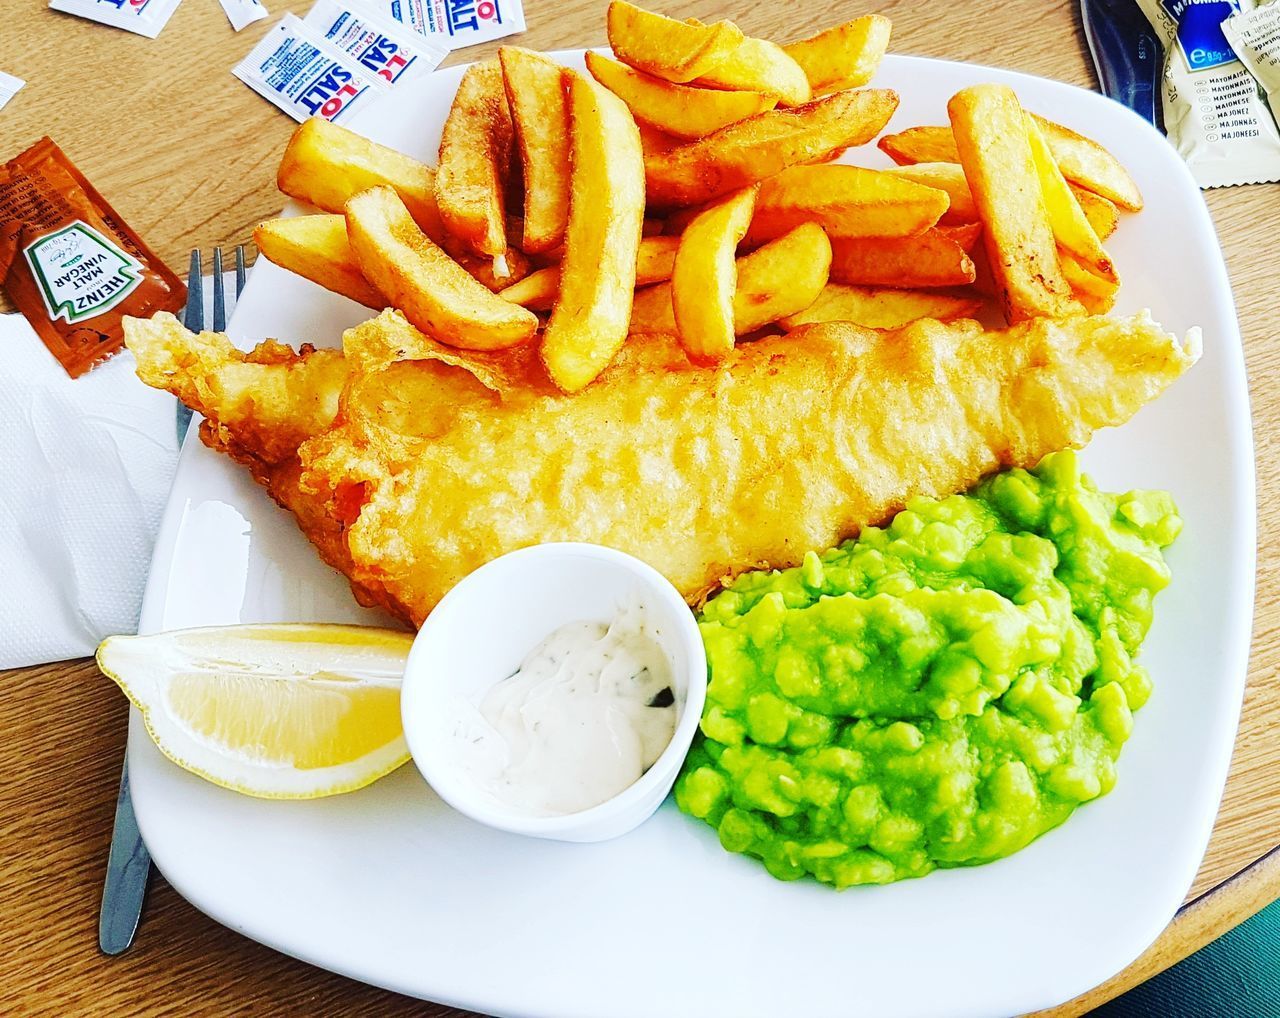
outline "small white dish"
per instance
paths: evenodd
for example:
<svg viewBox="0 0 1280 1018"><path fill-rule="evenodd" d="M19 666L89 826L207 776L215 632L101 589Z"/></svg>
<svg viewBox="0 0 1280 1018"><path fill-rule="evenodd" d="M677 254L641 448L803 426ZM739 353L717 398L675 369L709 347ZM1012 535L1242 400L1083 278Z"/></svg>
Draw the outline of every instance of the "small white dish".
<svg viewBox="0 0 1280 1018"><path fill-rule="evenodd" d="M551 543L526 548L498 558L467 576L448 593L419 630L406 665L401 697L403 728L415 765L439 796L454 809L487 826L523 835L572 842L599 842L628 833L651 816L669 793L694 736L703 707L707 682L705 651L694 617L678 591L652 567L625 553L588 543ZM536 816L502 803L469 778L454 730L464 704L476 704L491 687L512 674L532 649L559 627L577 621L611 622L626 605L637 603L644 609L649 633L662 648L670 665L677 720L672 739L655 763L632 785L598 806L568 815Z"/></svg>

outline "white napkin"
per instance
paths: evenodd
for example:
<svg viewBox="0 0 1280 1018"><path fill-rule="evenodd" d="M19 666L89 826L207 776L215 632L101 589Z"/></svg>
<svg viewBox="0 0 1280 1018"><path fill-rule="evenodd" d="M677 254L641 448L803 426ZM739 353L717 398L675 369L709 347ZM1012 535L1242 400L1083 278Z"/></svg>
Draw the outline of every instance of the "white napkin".
<svg viewBox="0 0 1280 1018"><path fill-rule="evenodd" d="M146 387L135 377L133 356L125 351L76 380L68 378L23 317L0 314L0 625L0 669L89 655L105 635L135 632L153 543L172 478L178 449L173 396Z"/></svg>

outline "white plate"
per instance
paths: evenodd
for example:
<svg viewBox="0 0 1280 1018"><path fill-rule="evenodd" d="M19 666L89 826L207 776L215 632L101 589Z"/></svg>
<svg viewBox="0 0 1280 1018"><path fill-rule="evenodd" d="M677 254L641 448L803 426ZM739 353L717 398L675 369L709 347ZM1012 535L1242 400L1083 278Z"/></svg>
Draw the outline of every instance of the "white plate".
<svg viewBox="0 0 1280 1018"><path fill-rule="evenodd" d="M1144 659L1156 687L1121 758L1119 787L1022 852L992 865L840 894L811 882L778 883L757 862L722 851L711 828L679 814L670 802L635 833L610 843L577 846L526 839L477 826L443 806L410 766L360 793L300 804L257 801L212 786L170 764L149 742L135 712L129 754L135 811L153 858L170 883L197 907L239 932L309 962L402 992L490 1012L557 1016L850 1014L1009 1015L1058 1003L1101 982L1133 960L1166 925L1188 888L1206 845L1227 770L1245 677L1254 577L1253 459L1241 346L1223 261L1201 196L1184 166L1159 134L1119 105L1074 87L999 70L895 55L887 59L876 83L902 94L893 127L945 122L945 100L960 87L983 81L1007 81L1030 108L1099 138L1131 169L1148 201L1143 214L1125 218L1109 246L1125 279L1118 311L1149 307L1172 330L1204 326L1204 357L1191 373L1123 428L1101 434L1085 454L1086 465L1105 488L1163 487L1174 493L1187 525L1169 556L1175 580L1159 600ZM143 616L144 630L267 620L380 620L355 606L342 577L324 567L286 513L275 508L241 468L192 441L186 444L156 550ZM342 329L364 318L365 311L260 259L233 319L233 334L247 342L268 336L337 345ZM401 86L358 124L367 134L417 156L431 160L460 68ZM855 156L876 166L885 162L871 145Z"/></svg>

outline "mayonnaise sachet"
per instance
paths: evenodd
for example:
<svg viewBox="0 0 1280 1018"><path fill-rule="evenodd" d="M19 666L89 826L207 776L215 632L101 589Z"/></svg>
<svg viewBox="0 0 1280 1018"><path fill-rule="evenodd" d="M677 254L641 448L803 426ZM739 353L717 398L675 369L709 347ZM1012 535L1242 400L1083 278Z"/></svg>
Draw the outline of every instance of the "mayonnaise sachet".
<svg viewBox="0 0 1280 1018"><path fill-rule="evenodd" d="M1253 12L1256 0L1137 0L1140 7L1161 38L1165 51L1162 106L1165 132L1202 188L1280 181L1280 132L1252 73L1237 56L1224 33L1223 23L1234 14Z"/></svg>

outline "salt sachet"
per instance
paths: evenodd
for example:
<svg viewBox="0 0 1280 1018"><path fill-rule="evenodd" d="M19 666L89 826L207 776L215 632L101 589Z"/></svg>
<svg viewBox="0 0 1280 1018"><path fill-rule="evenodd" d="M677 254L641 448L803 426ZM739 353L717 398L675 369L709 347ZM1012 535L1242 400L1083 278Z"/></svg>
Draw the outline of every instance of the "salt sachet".
<svg viewBox="0 0 1280 1018"><path fill-rule="evenodd" d="M234 75L299 122L315 115L332 122L344 121L354 110L361 108L389 87L385 79L363 67L352 57L338 50L307 27L294 15L286 14L232 71Z"/></svg>
<svg viewBox="0 0 1280 1018"><path fill-rule="evenodd" d="M1274 118L1280 122L1280 3L1273 0L1251 11L1239 13L1223 22L1223 32L1238 57L1265 91L1269 108Z"/></svg>
<svg viewBox="0 0 1280 1018"><path fill-rule="evenodd" d="M1249 69L1238 58L1224 34L1223 21L1239 12L1252 12L1256 0L1137 0L1140 7L1160 37L1166 50L1162 109L1166 133L1202 188L1280 181L1280 132Z"/></svg>
<svg viewBox="0 0 1280 1018"><path fill-rule="evenodd" d="M238 32L249 25L269 17L269 13L260 0L219 0L221 5L234 31Z"/></svg>
<svg viewBox="0 0 1280 1018"><path fill-rule="evenodd" d="M25 84L24 80L15 76L0 71L0 110L4 107Z"/></svg>
<svg viewBox="0 0 1280 1018"><path fill-rule="evenodd" d="M429 72L439 66L449 51L433 38L420 35L399 22L383 18L372 10L352 5L349 0L317 0L302 22L340 51L355 59L361 67L392 84Z"/></svg>
<svg viewBox="0 0 1280 1018"><path fill-rule="evenodd" d="M159 311L177 312L185 305L186 291L180 279L168 269L50 139L45 138L0 167L0 275L5 291L70 376L75 378L123 348L123 317L148 317Z"/></svg>
<svg viewBox="0 0 1280 1018"><path fill-rule="evenodd" d="M524 32L526 27L521 0L351 0L352 6L371 7L384 17L404 24L450 51Z"/></svg>
<svg viewBox="0 0 1280 1018"><path fill-rule="evenodd" d="M177 8L181 0L51 0L48 5L51 9L135 33L150 38L156 38Z"/></svg>

